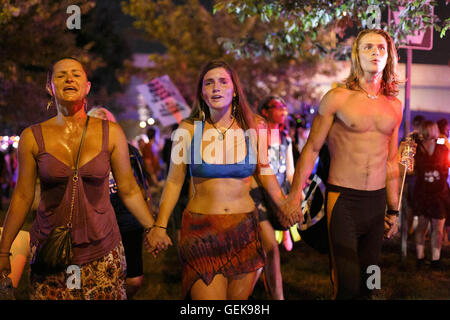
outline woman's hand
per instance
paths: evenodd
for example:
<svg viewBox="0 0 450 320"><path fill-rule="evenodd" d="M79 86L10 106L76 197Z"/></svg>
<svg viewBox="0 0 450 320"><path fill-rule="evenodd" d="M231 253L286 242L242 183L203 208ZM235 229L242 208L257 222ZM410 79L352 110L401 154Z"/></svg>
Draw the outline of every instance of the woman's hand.
<svg viewBox="0 0 450 320"><path fill-rule="evenodd" d="M11 273L11 269L10 260L8 256L0 256L0 280L4 279L5 278Z"/></svg>
<svg viewBox="0 0 450 320"><path fill-rule="evenodd" d="M393 237L397 234L399 226L398 223L398 216L394 215L385 215L384 224L385 231L384 232L384 237L388 239L392 238Z"/></svg>
<svg viewBox="0 0 450 320"><path fill-rule="evenodd" d="M172 242L165 229L159 227L154 226L150 230L146 235L144 242L145 247L147 251L151 253L156 258L159 252L167 249L169 245L172 245Z"/></svg>

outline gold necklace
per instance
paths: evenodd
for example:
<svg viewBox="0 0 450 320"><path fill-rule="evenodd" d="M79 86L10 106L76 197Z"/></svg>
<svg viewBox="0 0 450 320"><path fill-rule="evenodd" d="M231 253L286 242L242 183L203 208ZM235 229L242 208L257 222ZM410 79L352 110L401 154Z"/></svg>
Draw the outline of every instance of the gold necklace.
<svg viewBox="0 0 450 320"><path fill-rule="evenodd" d="M214 124L215 123L211 122L212 125L220 135L218 137L219 141L220 141L224 140L226 132L230 129L233 124L234 124L235 119L233 116L233 120L229 127L223 132L218 129Z"/></svg>
<svg viewBox="0 0 450 320"><path fill-rule="evenodd" d="M360 86L358 86L361 90L365 92L368 98L373 100L378 98L378 96L379 90L376 95L372 95L370 94Z"/></svg>

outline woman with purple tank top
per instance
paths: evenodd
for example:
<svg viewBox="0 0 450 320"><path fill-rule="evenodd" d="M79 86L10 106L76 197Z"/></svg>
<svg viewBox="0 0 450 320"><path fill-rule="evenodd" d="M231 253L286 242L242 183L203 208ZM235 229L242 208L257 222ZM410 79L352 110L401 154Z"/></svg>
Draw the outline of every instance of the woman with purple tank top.
<svg viewBox="0 0 450 320"><path fill-rule="evenodd" d="M48 120L25 129L21 135L19 147L19 173L18 180L4 224L4 229L0 243L0 278L7 277L11 270L9 255L11 244L22 226L33 200L36 178L39 177L41 186L41 196L35 219L30 231L31 262L30 283L30 299L126 299L125 286L126 266L121 238L109 196L109 171L113 171L122 201L147 231L153 226L154 220L135 180L130 165L126 138L119 125L105 120L86 117L86 97L91 87L84 68L76 58L62 58L52 65L49 71L47 81L47 90L56 106L57 115ZM73 256L71 263L79 268L80 285L74 288L66 283L71 274L64 271L55 273L33 271L33 264L36 252L55 227L66 225L70 221L72 225L71 236L73 248ZM73 179L78 151L84 126L86 126L85 138L80 151L78 170L79 180ZM152 253L155 255L166 246L163 241Z"/></svg>

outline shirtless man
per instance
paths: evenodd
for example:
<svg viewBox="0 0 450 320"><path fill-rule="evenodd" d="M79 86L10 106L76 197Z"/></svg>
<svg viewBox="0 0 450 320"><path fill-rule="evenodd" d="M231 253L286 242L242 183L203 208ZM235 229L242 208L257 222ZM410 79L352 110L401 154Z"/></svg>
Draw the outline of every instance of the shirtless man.
<svg viewBox="0 0 450 320"><path fill-rule="evenodd" d="M394 97L398 92L397 87L398 81L396 73L397 55L393 41L385 31L372 29L360 32L353 45L351 60L352 64L350 76L346 80L346 86L330 90L321 101L318 114L313 121L310 135L297 162L292 189L283 207L284 211L291 214L291 222L297 217L298 209L302 199L302 189L313 168L316 159L323 144L327 140L331 157L330 169L327 187L326 205L330 246L331 277L335 299L350 299L367 297L371 294L366 284L368 266L377 265L381 249L384 229L386 238L392 237L398 230L397 222L399 194L399 170L397 156L398 132L402 117L402 107L400 101ZM388 210L385 217L386 205Z"/></svg>

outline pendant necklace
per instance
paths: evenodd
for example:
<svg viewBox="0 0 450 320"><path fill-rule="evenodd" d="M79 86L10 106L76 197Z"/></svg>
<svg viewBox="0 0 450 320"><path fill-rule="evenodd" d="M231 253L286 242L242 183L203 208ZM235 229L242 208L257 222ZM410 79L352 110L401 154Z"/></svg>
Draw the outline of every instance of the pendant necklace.
<svg viewBox="0 0 450 320"><path fill-rule="evenodd" d="M233 120L229 127L223 132L216 127L213 122L211 122L212 126L216 129L216 132L217 130L219 134L218 139L220 141L224 140L226 132L230 129L233 124L234 124L235 118L233 118Z"/></svg>
<svg viewBox="0 0 450 320"><path fill-rule="evenodd" d="M372 95L370 94L360 86L359 87L360 89L365 92L368 98L374 100L378 98L378 92L376 95Z"/></svg>

